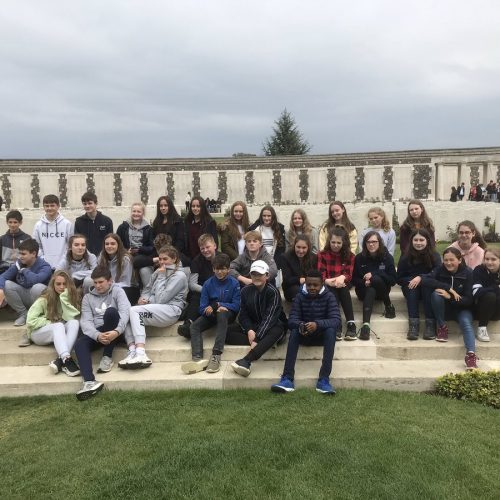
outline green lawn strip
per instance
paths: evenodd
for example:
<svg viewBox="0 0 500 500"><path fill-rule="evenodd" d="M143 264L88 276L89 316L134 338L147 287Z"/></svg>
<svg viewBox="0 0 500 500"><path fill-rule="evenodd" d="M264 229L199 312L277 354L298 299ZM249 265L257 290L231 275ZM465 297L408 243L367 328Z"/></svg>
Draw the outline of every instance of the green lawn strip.
<svg viewBox="0 0 500 500"><path fill-rule="evenodd" d="M71 396L0 400L0 417L3 425L0 434L0 469L3 478L0 488L1 498L59 498L70 496L85 498L157 497L184 498L247 498L251 496L269 498L358 498L362 495L371 498L493 498L498 489L498 473L500 461L499 413L491 408L424 395L376 391L343 390L334 398L321 396L310 390L302 390L284 396L258 390L220 391L200 391L162 392L105 392L89 402L79 403Z"/></svg>

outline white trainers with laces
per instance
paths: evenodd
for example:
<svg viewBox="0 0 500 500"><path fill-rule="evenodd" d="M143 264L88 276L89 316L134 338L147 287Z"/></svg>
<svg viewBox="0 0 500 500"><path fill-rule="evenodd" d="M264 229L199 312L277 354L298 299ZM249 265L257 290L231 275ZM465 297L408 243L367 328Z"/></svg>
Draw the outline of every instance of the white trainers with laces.
<svg viewBox="0 0 500 500"><path fill-rule="evenodd" d="M479 341L486 342L490 342L490 338L488 334L487 327L485 326L481 327L478 327L476 335L476 337Z"/></svg>
<svg viewBox="0 0 500 500"><path fill-rule="evenodd" d="M102 390L104 384L95 380L91 381L85 381L82 388L76 394L77 399L81 401L86 400L92 397Z"/></svg>
<svg viewBox="0 0 500 500"><path fill-rule="evenodd" d="M130 362L127 363L126 368L129 369L138 369L147 368L152 365L152 360L145 354L147 353L141 354L140 354L136 352L135 356L133 358Z"/></svg>
<svg viewBox="0 0 500 500"><path fill-rule="evenodd" d="M122 360L118 362L118 364L119 368L126 369L130 366L127 366L132 362L136 355L136 351L132 351L128 351L128 353L126 357Z"/></svg>
<svg viewBox="0 0 500 500"><path fill-rule="evenodd" d="M107 356L103 356L100 362L97 372L100 373L106 373L110 371L114 365L114 363L111 357Z"/></svg>

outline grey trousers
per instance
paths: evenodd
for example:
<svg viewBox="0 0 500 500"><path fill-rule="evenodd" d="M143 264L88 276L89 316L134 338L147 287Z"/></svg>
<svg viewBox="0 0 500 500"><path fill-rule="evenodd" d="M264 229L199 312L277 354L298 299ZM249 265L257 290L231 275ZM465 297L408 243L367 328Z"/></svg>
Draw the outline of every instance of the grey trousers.
<svg viewBox="0 0 500 500"><path fill-rule="evenodd" d="M145 330L145 326L165 327L176 323L182 311L179 307L168 304L148 304L144 305L139 305L131 307L130 312L130 319L125 330L124 334L127 345L134 343L145 343L146 335Z"/></svg>
<svg viewBox="0 0 500 500"><path fill-rule="evenodd" d="M31 288L25 288L13 281L7 280L5 283L4 292L7 303L20 315L26 315L27 311L47 287L43 283L36 284Z"/></svg>
<svg viewBox="0 0 500 500"><path fill-rule="evenodd" d="M213 347L213 354L221 354L223 351L226 338L228 324L234 321L236 314L231 311L223 311L211 316L201 316L192 323L190 327L191 340L192 356L193 359L201 359L203 356L203 341L202 332L216 325L216 335Z"/></svg>
<svg viewBox="0 0 500 500"><path fill-rule="evenodd" d="M73 319L65 323L62 322L52 323L35 330L31 334L31 340L38 345L48 345L53 343L59 357L63 360L70 355L78 335L79 327L79 320Z"/></svg>

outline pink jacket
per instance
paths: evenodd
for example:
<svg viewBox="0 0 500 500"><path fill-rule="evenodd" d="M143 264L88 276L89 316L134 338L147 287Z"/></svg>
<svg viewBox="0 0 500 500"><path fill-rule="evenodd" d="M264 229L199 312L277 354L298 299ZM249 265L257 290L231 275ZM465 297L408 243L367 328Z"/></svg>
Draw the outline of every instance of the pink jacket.
<svg viewBox="0 0 500 500"><path fill-rule="evenodd" d="M457 241L455 241L449 246L456 248L460 251L465 262L467 266L473 269L479 265L482 264L484 256L484 249L481 248L478 243L473 243L471 247L468 251L464 251L464 250L460 248Z"/></svg>

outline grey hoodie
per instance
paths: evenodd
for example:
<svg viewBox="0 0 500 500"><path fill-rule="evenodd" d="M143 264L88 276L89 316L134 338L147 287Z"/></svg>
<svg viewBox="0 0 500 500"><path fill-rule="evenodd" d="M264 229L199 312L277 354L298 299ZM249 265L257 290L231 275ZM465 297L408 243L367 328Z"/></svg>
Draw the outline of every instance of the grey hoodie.
<svg viewBox="0 0 500 500"><path fill-rule="evenodd" d="M69 274L72 279L81 280L86 279L84 278L89 277L97 265L97 260L95 255L89 252L88 253L88 264L85 257L78 261L71 258L68 266L67 256L60 260L60 261L56 267L56 270L61 270L65 271Z"/></svg>
<svg viewBox="0 0 500 500"><path fill-rule="evenodd" d="M123 333L129 320L130 303L123 289L113 284L105 294L99 294L93 289L85 295L82 302L80 326L84 334L96 340L100 332L96 329L104 324L103 319L106 308L113 307L119 311L120 319L119 324L115 329L119 334Z"/></svg>
<svg viewBox="0 0 500 500"><path fill-rule="evenodd" d="M147 300L152 304L167 304L179 307L182 311L186 305L186 298L188 290L188 281L185 273L180 268L178 269L173 265L168 265L165 272L155 271L150 280L141 293L141 297Z"/></svg>
<svg viewBox="0 0 500 500"><path fill-rule="evenodd" d="M252 263L257 260L262 260L269 265L269 280L276 278L278 270L274 260L264 247L261 247L260 251L255 259L251 259L247 249L245 248L244 252L231 262L230 267L230 275L237 279L239 275L249 278L250 276L250 268Z"/></svg>

